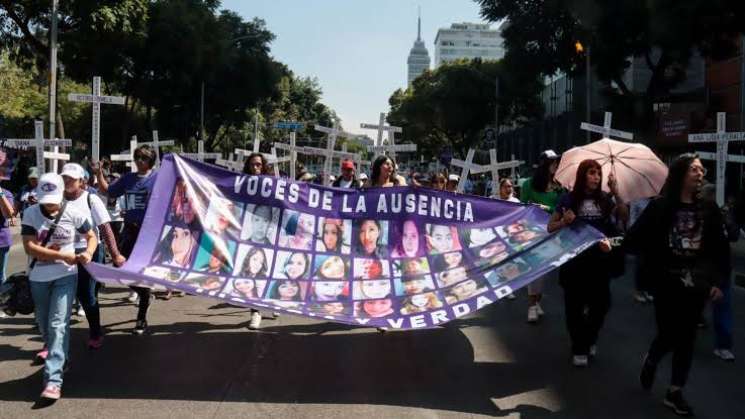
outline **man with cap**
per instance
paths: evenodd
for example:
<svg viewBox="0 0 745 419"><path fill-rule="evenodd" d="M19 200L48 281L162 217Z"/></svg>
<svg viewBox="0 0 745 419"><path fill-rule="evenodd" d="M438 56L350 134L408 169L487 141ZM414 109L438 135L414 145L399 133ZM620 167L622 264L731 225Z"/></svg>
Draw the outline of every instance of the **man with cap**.
<svg viewBox="0 0 745 419"><path fill-rule="evenodd" d="M90 262L98 244L96 237L86 216L63 202L64 182L61 176L55 173L46 173L40 177L37 192L38 204L32 205L24 212L21 231L24 249L28 256L32 258L28 276L35 309L35 317L44 342L44 349L36 356L44 361L44 371L43 375L44 389L41 395L41 399L56 400L60 398L64 369L67 359L70 334L69 326L72 303L76 290L78 264L86 264ZM76 241L83 239L86 248L81 252L76 254L75 249Z"/></svg>
<svg viewBox="0 0 745 419"><path fill-rule="evenodd" d="M86 179L87 173L82 166L76 163L68 163L63 166L61 175L63 179L65 187L64 197L68 208L84 215L96 235L99 242L103 241L111 256L114 266L119 267L123 265L126 259L120 253L110 224L111 220L106 206L100 197L88 190ZM100 319L100 311L97 299L96 280L80 265L78 268L77 297L84 310L89 323L89 333L88 348L97 349L101 347L103 342ZM103 263L104 259L103 246L98 246L92 256L92 262ZM82 253L85 249L85 241L78 240L75 245L75 253Z"/></svg>
<svg viewBox="0 0 745 419"><path fill-rule="evenodd" d="M457 174L451 174L448 176L448 180L446 184L445 190L451 192L456 192L457 194L457 186L459 182L460 178Z"/></svg>
<svg viewBox="0 0 745 419"><path fill-rule="evenodd" d="M360 188L363 184L355 178L355 169L354 162L350 160L346 159L341 162L341 176L332 183L332 187L345 188Z"/></svg>

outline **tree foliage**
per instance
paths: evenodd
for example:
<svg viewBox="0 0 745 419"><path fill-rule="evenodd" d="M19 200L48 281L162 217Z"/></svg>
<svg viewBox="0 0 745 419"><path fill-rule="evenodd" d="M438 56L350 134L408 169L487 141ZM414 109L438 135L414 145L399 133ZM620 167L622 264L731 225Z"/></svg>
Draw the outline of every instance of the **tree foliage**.
<svg viewBox="0 0 745 419"><path fill-rule="evenodd" d="M539 97L541 85L537 78L525 77L525 73L510 70L503 62L478 60L462 60L446 64L433 71L427 71L417 78L407 90L397 90L389 100L391 108L388 120L391 124L402 126L404 139L418 144L418 152L428 156L439 156L443 149L449 147L455 150L455 154L464 155L468 148L476 147L483 137L485 128L495 123L496 91L496 80L499 76L499 91L500 125L519 124L542 113L542 107Z"/></svg>
<svg viewBox="0 0 745 419"><path fill-rule="evenodd" d="M705 57L722 58L733 52L740 34L745 33L745 2L726 0L623 0L474 0L481 5L481 16L495 23L507 18L508 23L502 33L506 50L505 60L531 74L545 76L560 72L571 73L584 69L586 56L577 52L575 45L579 40L586 52L590 47L593 70L602 81L614 83L617 88L616 94L631 102L639 99L645 106L645 111L651 111L651 104L655 99L665 97L686 78L686 67L695 50ZM623 74L631 64L631 57L642 58L652 75L649 85L642 92L634 92L625 84Z"/></svg>

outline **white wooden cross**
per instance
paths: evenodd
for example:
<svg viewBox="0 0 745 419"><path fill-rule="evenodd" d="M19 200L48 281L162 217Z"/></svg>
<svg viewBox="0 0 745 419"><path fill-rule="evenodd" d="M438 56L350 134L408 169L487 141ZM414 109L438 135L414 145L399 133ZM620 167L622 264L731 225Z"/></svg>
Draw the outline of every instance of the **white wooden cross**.
<svg viewBox="0 0 745 419"><path fill-rule="evenodd" d="M154 149L156 157L156 164L160 163L160 146L172 146L176 144L173 140L159 141L158 131L154 130L152 134L153 140L149 142L141 143L141 145L147 145Z"/></svg>
<svg viewBox="0 0 745 419"><path fill-rule="evenodd" d="M182 153L181 155L185 157L191 158L202 162L206 159L212 159L214 160L223 158L221 153L205 153L204 148L204 141L199 139L198 144L198 153Z"/></svg>
<svg viewBox="0 0 745 419"><path fill-rule="evenodd" d="M339 135L350 138L356 138L357 135L348 133L338 129L338 125L334 121L334 126L331 128L319 125L315 125L314 130L328 134L327 135L327 146L324 152L319 154L318 151L323 151L323 149L315 149L311 147L305 147L305 151L312 151L305 154L315 154L325 156L324 169L324 184L329 186L332 163L334 157L345 158L343 157L353 158L353 153L340 153L335 151L336 140Z"/></svg>
<svg viewBox="0 0 745 419"><path fill-rule="evenodd" d="M452 158L449 165L454 166L461 167L462 169L458 185L456 191L459 192L463 192L466 181L468 177L469 172L475 169L480 169L481 165L473 163L473 158L475 153L475 149L469 149L465 161L458 159Z"/></svg>
<svg viewBox="0 0 745 419"><path fill-rule="evenodd" d="M95 75L93 79L92 94L84 94L72 93L68 94L68 101L88 103L92 103L92 156L93 162L98 162L100 157L100 120L101 104L125 105L125 97L111 96L107 96L101 95L101 77Z"/></svg>
<svg viewBox="0 0 745 419"><path fill-rule="evenodd" d="M614 129L611 128L612 118L612 112L605 112L604 121L604 125L600 126L585 122L581 122L580 128L583 130L602 134L604 138L610 138L612 137L629 140L633 140L634 136L633 133Z"/></svg>
<svg viewBox="0 0 745 419"><path fill-rule="evenodd" d="M69 154L60 153L56 151L51 153L44 150L47 147L52 146L58 148L59 146L70 147L73 142L69 139L54 139L48 140L44 139L44 121L35 121L35 135L33 139L8 139L4 141L5 146L12 148L35 148L36 162L36 166L43 172L45 169L44 159L52 160L53 164L53 171L56 173L58 169L58 160L70 160Z"/></svg>
<svg viewBox="0 0 745 419"><path fill-rule="evenodd" d="M215 164L226 168L234 172L242 172L244 167L244 163L242 159L237 161L235 158L235 154L229 152L228 158L224 159L220 158L215 160Z"/></svg>
<svg viewBox="0 0 745 419"><path fill-rule="evenodd" d="M110 161L121 161L125 162L125 166L130 167L132 173L138 172L136 166L134 162L134 153L138 146L137 137L132 135L129 150L124 151L120 154L110 156Z"/></svg>
<svg viewBox="0 0 745 419"><path fill-rule="evenodd" d="M385 113L380 113L379 125L363 123L359 126L364 129L374 129L378 131L377 139L373 145L368 147L368 150L376 155L388 153L394 160L396 152L405 152L416 151L416 144L409 144L395 145L395 134L403 132L401 127L389 125L385 126ZM388 138L388 144L384 145L382 140L383 132L387 132Z"/></svg>
<svg viewBox="0 0 745 419"><path fill-rule="evenodd" d="M494 194L499 191L499 170L508 169L508 168L512 170L512 177L514 177L515 168L524 164L524 161L518 161L514 160L514 154L512 161L498 162L496 149L489 149L490 159L490 163L487 165L481 165L478 167L471 168L471 173L477 174L491 171L493 189L492 190Z"/></svg>
<svg viewBox="0 0 745 419"><path fill-rule="evenodd" d="M725 197L725 185L726 165L729 160L728 149L728 145L730 141L741 141L745 140L745 132L726 132L726 113L720 111L717 115L717 133L691 134L688 137L688 143L705 143L716 142L716 152L715 156L711 156L710 153L698 153L703 159L705 154L710 154L707 157L715 157L716 163L716 196L717 204L721 206L724 205Z"/></svg>

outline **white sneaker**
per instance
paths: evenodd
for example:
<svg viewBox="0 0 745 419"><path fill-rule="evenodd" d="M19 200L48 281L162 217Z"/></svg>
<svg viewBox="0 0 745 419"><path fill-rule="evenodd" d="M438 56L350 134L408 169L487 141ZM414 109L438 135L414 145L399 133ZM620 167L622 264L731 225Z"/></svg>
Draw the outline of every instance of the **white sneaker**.
<svg viewBox="0 0 745 419"><path fill-rule="evenodd" d="M77 310L76 313L77 316L84 317L86 316L84 309L81 305Z"/></svg>
<svg viewBox="0 0 745 419"><path fill-rule="evenodd" d="M528 312L528 320L526 320L530 323L535 323L539 320L539 316L538 312L537 305L534 305L529 307Z"/></svg>
<svg viewBox="0 0 745 419"><path fill-rule="evenodd" d="M592 345L589 350L589 355L592 357L596 357L597 353L597 345Z"/></svg>
<svg viewBox="0 0 745 419"><path fill-rule="evenodd" d="M536 305L535 306L539 317L541 317L545 314L540 304L541 303L536 303Z"/></svg>
<svg viewBox="0 0 745 419"><path fill-rule="evenodd" d="M509 300L515 300L516 298L517 297L513 294L515 293L511 293L506 296L506 298Z"/></svg>
<svg viewBox="0 0 745 419"><path fill-rule="evenodd" d="M587 367L588 365L588 356L586 355L574 355L572 360L572 364L576 367Z"/></svg>
<svg viewBox="0 0 745 419"><path fill-rule="evenodd" d="M253 313L252 311L250 322L248 328L252 330L254 330L259 329L262 318L260 312L256 311L254 311Z"/></svg>
<svg viewBox="0 0 745 419"><path fill-rule="evenodd" d="M126 300L132 303L136 303L138 301L139 297L137 293L133 291L132 290Z"/></svg>
<svg viewBox="0 0 745 419"><path fill-rule="evenodd" d="M639 303L644 304L648 302L646 295L644 292L634 292L633 297L635 301Z"/></svg>
<svg viewBox="0 0 745 419"><path fill-rule="evenodd" d="M735 356L731 350L727 349L714 349L714 354L721 359L725 361L732 362L735 360Z"/></svg>
<svg viewBox="0 0 745 419"><path fill-rule="evenodd" d="M275 319L280 317L280 312L276 312L276 311L272 313L274 318L275 318Z"/></svg>

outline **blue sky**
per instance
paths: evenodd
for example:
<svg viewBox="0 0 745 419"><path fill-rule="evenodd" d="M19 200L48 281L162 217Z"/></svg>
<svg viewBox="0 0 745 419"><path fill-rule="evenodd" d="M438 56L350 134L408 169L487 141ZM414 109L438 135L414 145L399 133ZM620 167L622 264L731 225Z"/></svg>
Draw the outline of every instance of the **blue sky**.
<svg viewBox="0 0 745 419"><path fill-rule="evenodd" d="M289 66L297 75L316 77L323 89L323 102L338 112L346 131L375 134L359 128L361 122L377 123L379 113L388 111L388 99L395 89L405 87L407 74L406 60L416 37L417 23L417 7L422 6L422 37L434 62L434 39L438 29L460 22L481 22L478 5L472 0L223 0L223 8L233 10L246 19L257 17L264 19L276 38L272 45L272 55Z"/></svg>

